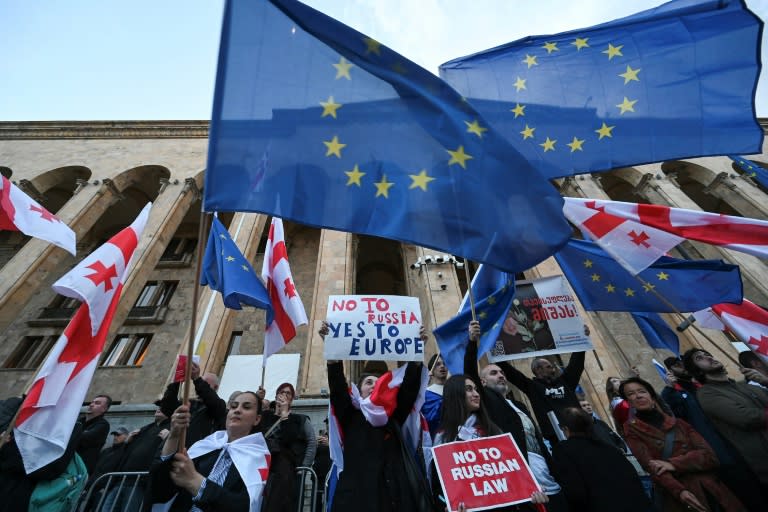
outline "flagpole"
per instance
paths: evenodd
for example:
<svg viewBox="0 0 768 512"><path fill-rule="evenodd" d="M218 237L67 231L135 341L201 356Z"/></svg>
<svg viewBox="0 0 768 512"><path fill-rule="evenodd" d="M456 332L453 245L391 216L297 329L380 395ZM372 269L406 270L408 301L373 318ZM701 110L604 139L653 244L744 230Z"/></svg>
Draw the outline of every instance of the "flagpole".
<svg viewBox="0 0 768 512"><path fill-rule="evenodd" d="M633 276L640 282L642 283L645 289L651 292L660 300L673 310L678 315L685 320L686 316L682 313L674 305L658 292L655 290L655 286L651 285L638 275ZM737 365L739 365L737 360L727 353L693 323L691 325L697 332L703 336L727 358Z"/></svg>
<svg viewBox="0 0 768 512"><path fill-rule="evenodd" d="M469 261L465 260L464 268L468 287L467 292L469 298L471 313L472 320L474 321L476 320L476 316L474 299L471 286L472 282L469 270Z"/></svg>
<svg viewBox="0 0 768 512"><path fill-rule="evenodd" d="M191 324L189 332L186 355L187 359L185 369L182 404L189 407L189 397L192 384L191 379L191 370L194 351L194 342L195 338L197 310L200 285L199 286L205 247L205 236L207 233L211 215L201 210L198 235L198 245L195 278L193 286L192 304L191 311ZM186 429L180 433L178 448L183 449L186 443Z"/></svg>

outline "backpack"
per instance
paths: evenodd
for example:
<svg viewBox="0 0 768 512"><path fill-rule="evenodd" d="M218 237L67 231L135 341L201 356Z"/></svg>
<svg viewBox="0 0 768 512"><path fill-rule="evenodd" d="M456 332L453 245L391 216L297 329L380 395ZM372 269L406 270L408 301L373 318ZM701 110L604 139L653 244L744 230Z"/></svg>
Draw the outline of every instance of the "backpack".
<svg viewBox="0 0 768 512"><path fill-rule="evenodd" d="M75 453L64 471L57 477L51 480L38 482L31 496L28 511L33 512L57 512L71 510L77 502L83 490L88 479L87 468L79 455Z"/></svg>

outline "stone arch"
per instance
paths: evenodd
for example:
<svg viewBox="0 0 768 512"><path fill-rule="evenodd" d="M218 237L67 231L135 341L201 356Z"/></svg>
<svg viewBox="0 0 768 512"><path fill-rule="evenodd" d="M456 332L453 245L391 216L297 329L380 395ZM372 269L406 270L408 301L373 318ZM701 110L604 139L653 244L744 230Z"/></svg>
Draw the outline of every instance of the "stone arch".
<svg viewBox="0 0 768 512"><path fill-rule="evenodd" d="M57 213L75 193L83 182L87 182L93 173L88 167L74 165L59 167L45 172L28 181L20 180L20 187L47 209L53 213Z"/></svg>
<svg viewBox="0 0 768 512"><path fill-rule="evenodd" d="M161 179L168 180L171 174L166 167L158 165L144 165L129 169L112 178L112 182L118 191L123 191L129 188L135 188L145 193L149 200L153 201L159 193L161 184Z"/></svg>
<svg viewBox="0 0 768 512"><path fill-rule="evenodd" d="M677 183L679 188L704 211L729 215L742 216L731 204L715 193L711 187L718 178L718 174L710 169L694 163L683 161L668 161L661 164L662 172Z"/></svg>
<svg viewBox="0 0 768 512"><path fill-rule="evenodd" d="M10 179L13 173L13 171L9 168L4 166L0 166L0 175L8 179Z"/></svg>
<svg viewBox="0 0 768 512"><path fill-rule="evenodd" d="M643 181L644 177L643 173L634 168L623 168L595 175L600 183L601 187L611 200L638 203L648 203L648 198L644 196L638 186Z"/></svg>

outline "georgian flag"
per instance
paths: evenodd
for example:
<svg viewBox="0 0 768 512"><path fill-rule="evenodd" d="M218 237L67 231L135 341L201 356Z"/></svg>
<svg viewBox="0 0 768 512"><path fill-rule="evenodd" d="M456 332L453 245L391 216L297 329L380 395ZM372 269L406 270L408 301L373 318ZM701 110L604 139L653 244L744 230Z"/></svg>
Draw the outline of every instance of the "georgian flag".
<svg viewBox="0 0 768 512"><path fill-rule="evenodd" d="M29 236L47 241L64 249L73 255L76 255L76 237L73 230L10 182L6 177L0 175L0 230L13 231L19 231Z"/></svg>
<svg viewBox="0 0 768 512"><path fill-rule="evenodd" d="M149 202L130 226L122 230L81 262L53 285L55 291L65 296L78 299L82 303L47 357L22 405L15 425L14 436L28 474L61 457L64 452L99 360L128 272L132 258L148 218L151 203Z"/></svg>
<svg viewBox="0 0 768 512"><path fill-rule="evenodd" d="M644 225L636 220L620 217L609 208L608 204L629 204L566 197L563 210L565 216L587 236L593 240L629 272L634 275L643 271L660 257L684 240L684 238Z"/></svg>
<svg viewBox="0 0 768 512"><path fill-rule="evenodd" d="M304 306L295 287L290 269L284 237L282 220L277 217L273 217L270 229L263 263L262 274L274 312L273 320L266 328L264 347L263 365L266 366L267 358L280 350L296 336L296 328L308 322Z"/></svg>
<svg viewBox="0 0 768 512"><path fill-rule="evenodd" d="M745 298L741 304L724 303L715 305L702 311L693 314L699 324L704 327L730 331L768 364L768 312Z"/></svg>

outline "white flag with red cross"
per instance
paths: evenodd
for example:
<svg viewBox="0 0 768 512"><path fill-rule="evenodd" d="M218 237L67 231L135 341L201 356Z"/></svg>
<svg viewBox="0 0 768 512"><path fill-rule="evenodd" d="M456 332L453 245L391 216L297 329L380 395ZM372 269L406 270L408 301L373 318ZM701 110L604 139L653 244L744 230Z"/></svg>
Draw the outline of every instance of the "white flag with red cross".
<svg viewBox="0 0 768 512"><path fill-rule="evenodd" d="M273 321L266 327L263 362L266 367L267 358L280 350L296 336L296 327L308 324L305 309L295 286L290 269L284 236L282 220L277 217L273 217L266 246L262 270L262 277L266 284L268 295L274 309Z"/></svg>
<svg viewBox="0 0 768 512"><path fill-rule="evenodd" d="M703 327L713 328L730 331L768 364L768 311L748 300L744 299L741 304L734 304L726 303L714 305L706 310L694 313L698 323ZM719 326L717 320L721 322Z"/></svg>
<svg viewBox="0 0 768 512"><path fill-rule="evenodd" d="M149 202L130 226L122 230L88 256L53 285L55 291L65 296L78 299L82 303L47 357L22 405L15 425L14 436L28 474L61 457L65 450L99 360L136 247L146 224L151 206Z"/></svg>
<svg viewBox="0 0 768 512"><path fill-rule="evenodd" d="M76 255L76 237L74 231L63 222L23 192L5 177L0 175L0 230L13 231L19 231L29 236L47 241L64 249L73 255Z"/></svg>

